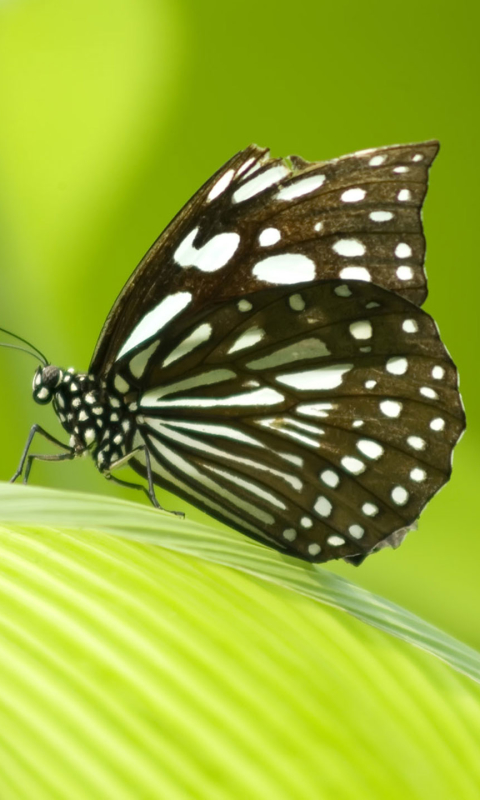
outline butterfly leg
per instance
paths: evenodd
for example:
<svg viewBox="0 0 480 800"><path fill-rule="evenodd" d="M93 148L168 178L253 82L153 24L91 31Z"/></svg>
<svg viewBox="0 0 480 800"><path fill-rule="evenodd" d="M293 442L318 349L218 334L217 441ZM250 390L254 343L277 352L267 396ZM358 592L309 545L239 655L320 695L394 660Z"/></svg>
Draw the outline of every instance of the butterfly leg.
<svg viewBox="0 0 480 800"><path fill-rule="evenodd" d="M140 451L143 450L145 455L148 485L148 488L140 484L138 484L114 477L110 472L103 472L104 476L118 484L126 487L141 490L146 494L153 506L159 510L167 511L167 513L171 513L177 516L184 517L183 512L172 511L168 511L161 506L156 497L154 486L149 452L145 446L140 446L121 459L110 465L110 470L119 468L126 465L130 459Z"/></svg>
<svg viewBox="0 0 480 800"><path fill-rule="evenodd" d="M26 462L27 462L24 475L23 482L27 483L33 461L35 460L58 461L69 459L73 459L75 455L74 449L60 441L46 431L39 424L34 424L31 429L21 457L19 465L15 473L9 481L13 483L22 473ZM37 454L27 455L36 432L46 439L57 446L66 449L67 453L48 455L43 455Z"/></svg>
<svg viewBox="0 0 480 800"><path fill-rule="evenodd" d="M148 488L143 485L121 479L118 478L109 473L108 474L104 473L104 477L108 479L121 486L126 487L131 489L135 489L143 491L148 498L156 508L160 510L164 510L160 505L155 496L155 502L153 501Z"/></svg>

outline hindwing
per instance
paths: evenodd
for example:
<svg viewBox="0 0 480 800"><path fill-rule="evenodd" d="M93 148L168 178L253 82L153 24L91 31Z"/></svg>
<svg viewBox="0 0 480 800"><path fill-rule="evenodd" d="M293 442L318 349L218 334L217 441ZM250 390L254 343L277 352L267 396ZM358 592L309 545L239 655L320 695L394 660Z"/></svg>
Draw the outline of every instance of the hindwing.
<svg viewBox="0 0 480 800"><path fill-rule="evenodd" d="M119 359L116 372L138 407L136 445L147 444L156 482L237 529L301 558L316 561L366 554L390 536L412 526L427 502L450 477L452 450L464 427L464 415L457 387L457 372L430 317L407 299L372 284L356 281L330 281L270 288L211 305L191 318L179 316L170 323L168 336L138 345ZM144 455L132 459L133 468L145 476Z"/></svg>

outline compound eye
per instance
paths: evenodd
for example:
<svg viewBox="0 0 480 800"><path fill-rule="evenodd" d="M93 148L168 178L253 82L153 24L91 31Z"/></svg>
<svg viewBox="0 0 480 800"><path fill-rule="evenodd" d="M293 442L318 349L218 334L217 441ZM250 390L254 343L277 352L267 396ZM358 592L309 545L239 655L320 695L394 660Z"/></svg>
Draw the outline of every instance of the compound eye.
<svg viewBox="0 0 480 800"><path fill-rule="evenodd" d="M38 386L34 386L33 398L37 403L42 404L48 404L52 399L52 394L50 390L45 386L39 384Z"/></svg>
<svg viewBox="0 0 480 800"><path fill-rule="evenodd" d="M39 367L35 374L33 382L33 397L36 402L40 404L47 404L52 401L53 392L57 386L61 379L61 371L56 367L49 365L46 367Z"/></svg>

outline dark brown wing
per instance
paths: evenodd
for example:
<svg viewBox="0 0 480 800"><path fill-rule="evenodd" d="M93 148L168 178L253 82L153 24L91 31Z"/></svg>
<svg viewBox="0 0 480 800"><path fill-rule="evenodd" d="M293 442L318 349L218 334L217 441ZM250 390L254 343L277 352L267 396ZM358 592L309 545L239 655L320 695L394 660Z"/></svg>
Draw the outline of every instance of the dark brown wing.
<svg viewBox="0 0 480 800"><path fill-rule="evenodd" d="M120 355L161 331L167 336L169 321L185 313L191 316L208 304L276 285L337 278L371 281L420 305L426 297L426 283L423 267L425 248L420 212L427 188L428 169L438 150L437 141L395 146L364 151L326 162L309 163L295 156L285 159L270 159L268 151L253 145L231 158L192 198L153 245L122 290L100 335L89 370L97 375L107 375Z"/></svg>
<svg viewBox="0 0 480 800"><path fill-rule="evenodd" d="M117 363L118 376L136 399L138 429L132 447L147 444L156 482L233 527L286 552L314 562L366 554L390 537L411 527L428 501L450 477L452 450L464 427L464 415L458 391L456 370L439 337L434 321L423 311L400 296L369 283L354 281L330 281L275 287L213 305L188 319L179 317L171 322L168 336L125 354ZM130 462L140 474L145 475L144 457L142 452Z"/></svg>

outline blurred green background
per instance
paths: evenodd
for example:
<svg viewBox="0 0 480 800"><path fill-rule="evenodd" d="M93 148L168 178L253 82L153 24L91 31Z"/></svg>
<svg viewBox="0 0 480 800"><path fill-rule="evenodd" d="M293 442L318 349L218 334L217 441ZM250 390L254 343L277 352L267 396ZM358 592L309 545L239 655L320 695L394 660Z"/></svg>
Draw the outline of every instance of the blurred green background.
<svg viewBox="0 0 480 800"><path fill-rule="evenodd" d="M425 308L434 316L459 370L470 427L456 453L453 479L423 514L419 527L397 552L382 552L357 570L342 563L326 566L416 612L474 646L480 647L479 602L480 527L476 496L480 479L478 398L480 389L478 314L480 275L478 260L478 5L460 2L448 13L432 0L387 4L379 2L299 0L294 4L283 2L196 0L4 0L0 5L0 324L32 340L56 364L86 370L100 329L113 301L141 256L185 201L231 155L251 142L271 147L274 155L297 153L310 160L323 159L374 146L439 137L443 149L433 169L424 218L428 243L427 267L431 294ZM2 479L8 479L16 466L30 426L36 420L58 436L61 431L51 409L34 405L30 391L34 362L20 353L0 351ZM123 490L106 483L88 460L68 465L36 464L31 478L38 484L120 494ZM165 499L166 507L186 508L180 500ZM187 509L192 518L206 520L198 511Z"/></svg>

